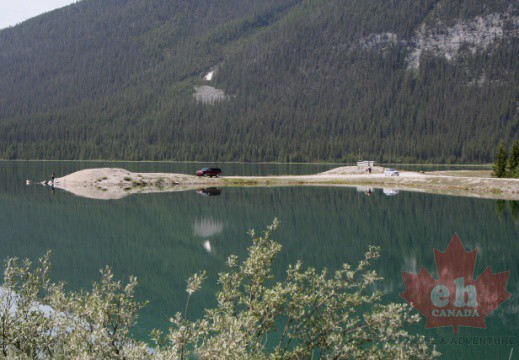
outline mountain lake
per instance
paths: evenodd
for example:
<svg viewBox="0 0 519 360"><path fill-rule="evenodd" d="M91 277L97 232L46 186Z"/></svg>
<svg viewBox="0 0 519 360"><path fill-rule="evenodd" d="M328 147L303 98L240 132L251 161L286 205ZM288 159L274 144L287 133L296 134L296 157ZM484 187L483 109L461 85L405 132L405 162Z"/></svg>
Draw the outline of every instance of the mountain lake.
<svg viewBox="0 0 519 360"><path fill-rule="evenodd" d="M100 279L99 269L108 264L120 280L134 274L139 280L138 297L149 301L149 305L142 311L134 334L145 340L153 328L167 329L169 317L183 310L187 296L185 290L187 277L200 270L207 270L208 277L201 291L191 298L189 318L200 316L204 308L214 306L217 274L224 270L227 257L233 253L243 258L251 241L246 231L254 228L258 234L277 217L282 223L274 237L284 248L275 263L274 274L281 279L287 266L301 259L307 267L335 269L344 263L357 264L370 244L381 246L381 257L374 267L384 279L378 283L386 301L405 302L399 295L405 290L401 271L418 272L422 265L437 279L433 248L444 251L456 232L467 250L478 249L474 279L490 265L493 272L510 271L507 289L513 295L486 318L487 329L460 327L459 334L454 334L452 327L425 329L425 317L411 331L434 338L445 359L508 359L512 350L516 357L519 352L519 202L489 200L398 191L394 189L369 189L345 187L233 187L207 191L191 191L134 195L118 200L91 200L38 185L25 185L25 179L44 181L54 172L59 177L84 168L117 167L137 172L167 172L191 174L205 166L220 166L225 175L311 174L341 166L337 164L301 165L267 164L235 164L115 162L2 161L0 165L0 252L2 258L15 257L37 260L48 250L52 250L52 281L65 281L70 290L89 289L93 281ZM426 170L443 168L422 166Z"/></svg>

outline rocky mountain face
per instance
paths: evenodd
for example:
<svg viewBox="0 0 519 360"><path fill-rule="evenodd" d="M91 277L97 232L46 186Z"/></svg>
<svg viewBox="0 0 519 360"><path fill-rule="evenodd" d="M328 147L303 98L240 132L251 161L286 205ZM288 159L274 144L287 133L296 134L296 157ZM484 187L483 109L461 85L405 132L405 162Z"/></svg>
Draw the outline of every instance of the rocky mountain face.
<svg viewBox="0 0 519 360"><path fill-rule="evenodd" d="M469 19L458 19L450 26L439 18L431 23L422 23L415 31L412 37L400 37L396 34L389 32L372 34L359 40L357 46L361 49L373 49L382 51L392 46L398 45L406 48L408 52L407 65L409 69L415 69L419 67L420 56L426 52L438 57L443 57L450 61L455 61L460 52L467 51L473 55L479 52L483 52L496 45L501 40L519 38L519 17L507 12L503 13L494 13L484 16L479 16Z"/></svg>
<svg viewBox="0 0 519 360"><path fill-rule="evenodd" d="M508 12L504 13L494 13L484 16L477 16L471 19L463 20L459 19L451 26L449 26L439 18L434 24L422 24L416 31L415 35L409 43L409 49L408 66L416 69L419 65L420 56L425 52L429 52L436 56L442 56L451 61L455 61L462 50L474 55L479 52L483 52L489 50L500 41L506 39L519 38L519 17L515 16Z"/></svg>

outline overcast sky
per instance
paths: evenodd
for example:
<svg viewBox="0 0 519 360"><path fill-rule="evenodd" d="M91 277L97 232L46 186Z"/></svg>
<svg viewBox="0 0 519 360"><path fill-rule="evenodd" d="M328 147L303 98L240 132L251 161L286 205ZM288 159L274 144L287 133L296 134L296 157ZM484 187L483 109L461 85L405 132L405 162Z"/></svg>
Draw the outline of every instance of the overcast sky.
<svg viewBox="0 0 519 360"><path fill-rule="evenodd" d="M15 25L25 20L35 16L67 5L75 2L78 0L0 0L0 29Z"/></svg>

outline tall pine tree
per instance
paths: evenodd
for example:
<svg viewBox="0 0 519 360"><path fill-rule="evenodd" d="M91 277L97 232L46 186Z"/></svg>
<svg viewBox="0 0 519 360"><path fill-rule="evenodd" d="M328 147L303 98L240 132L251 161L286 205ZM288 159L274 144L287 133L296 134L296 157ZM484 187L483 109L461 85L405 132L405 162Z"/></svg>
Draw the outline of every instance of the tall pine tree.
<svg viewBox="0 0 519 360"><path fill-rule="evenodd" d="M505 177L506 175L507 160L507 156L504 144L502 142L499 146L498 151L495 157L495 161L493 165L493 176L499 178Z"/></svg>
<svg viewBox="0 0 519 360"><path fill-rule="evenodd" d="M516 140L513 145L512 150L509 157L507 167L508 173L508 177L510 177L519 178L519 140Z"/></svg>

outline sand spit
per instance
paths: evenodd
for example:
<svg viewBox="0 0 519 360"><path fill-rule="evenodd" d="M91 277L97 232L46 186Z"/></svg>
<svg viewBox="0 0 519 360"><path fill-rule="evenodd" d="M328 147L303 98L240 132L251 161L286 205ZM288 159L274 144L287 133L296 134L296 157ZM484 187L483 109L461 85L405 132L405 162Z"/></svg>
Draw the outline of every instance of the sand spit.
<svg viewBox="0 0 519 360"><path fill-rule="evenodd" d="M68 191L78 196L95 199L109 200L112 199L120 199L129 195L139 193L152 193L168 191L180 191L208 186L214 182L214 187L218 183L218 179L199 178L195 176L182 174L162 173L135 173L119 168L100 168L96 169L89 169L83 170L55 179L54 184L55 188Z"/></svg>
<svg viewBox="0 0 519 360"><path fill-rule="evenodd" d="M119 199L132 194L181 191L212 187L239 186L295 186L299 185L314 186L342 186L382 188L460 196L494 199L519 200L519 179L499 179L488 177L463 176L463 172L451 171L447 175L440 172L421 173L408 171L401 172L399 176L385 176L382 167L373 167L371 174L354 166L338 167L326 172L313 175L279 176L234 176L215 178L204 178L183 174L157 173L133 173L123 169L114 168L92 169L82 170L60 178L55 179L55 188L63 189L79 196L96 199Z"/></svg>

